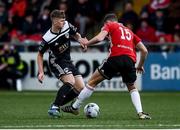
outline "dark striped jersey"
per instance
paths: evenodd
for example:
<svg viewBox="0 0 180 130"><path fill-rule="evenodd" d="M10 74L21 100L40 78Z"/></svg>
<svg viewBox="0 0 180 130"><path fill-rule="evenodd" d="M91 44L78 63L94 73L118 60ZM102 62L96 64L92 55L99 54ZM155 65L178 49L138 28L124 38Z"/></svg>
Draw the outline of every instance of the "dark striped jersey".
<svg viewBox="0 0 180 130"><path fill-rule="evenodd" d="M77 28L72 25L73 24L68 23L68 21L65 21L65 23L63 27L60 31L59 33L53 33L50 28L43 36L42 39L43 39L39 47L39 52L42 54L44 54L48 49L49 55L50 60L52 57L55 60L71 60L70 55L70 45L71 47L70 41L70 37L71 35L75 35L77 32Z"/></svg>

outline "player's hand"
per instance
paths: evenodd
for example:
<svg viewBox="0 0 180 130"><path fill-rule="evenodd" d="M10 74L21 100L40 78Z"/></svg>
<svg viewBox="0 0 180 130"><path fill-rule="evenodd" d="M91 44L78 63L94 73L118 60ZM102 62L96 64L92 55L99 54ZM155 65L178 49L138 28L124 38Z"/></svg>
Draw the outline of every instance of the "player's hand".
<svg viewBox="0 0 180 130"><path fill-rule="evenodd" d="M86 44L88 41L86 37L84 38L80 38L79 40L80 44L83 49L83 51L87 51L87 45Z"/></svg>
<svg viewBox="0 0 180 130"><path fill-rule="evenodd" d="M38 81L41 83L43 83L44 75L44 73L38 73Z"/></svg>
<svg viewBox="0 0 180 130"><path fill-rule="evenodd" d="M145 73L144 67L137 67L136 69L137 73L143 74L144 73Z"/></svg>
<svg viewBox="0 0 180 130"><path fill-rule="evenodd" d="M84 52L86 52L88 48L86 47L88 46L83 44L83 48L82 46Z"/></svg>

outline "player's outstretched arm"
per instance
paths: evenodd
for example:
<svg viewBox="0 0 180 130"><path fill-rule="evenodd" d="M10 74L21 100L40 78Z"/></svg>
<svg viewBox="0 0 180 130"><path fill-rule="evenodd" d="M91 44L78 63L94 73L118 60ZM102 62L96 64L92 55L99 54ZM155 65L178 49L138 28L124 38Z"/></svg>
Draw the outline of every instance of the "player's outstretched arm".
<svg viewBox="0 0 180 130"><path fill-rule="evenodd" d="M142 42L139 42L136 46L139 51L140 51L140 60L138 64L137 68L136 68L138 73L144 73L144 69L143 66L145 61L148 54L148 51Z"/></svg>
<svg viewBox="0 0 180 130"><path fill-rule="evenodd" d="M100 33L84 44L88 45L95 44L96 44L96 43L101 41L105 39L105 38L108 34L108 32L106 31L101 31Z"/></svg>
<svg viewBox="0 0 180 130"><path fill-rule="evenodd" d="M38 71L38 79L41 84L44 78L43 64L43 53L42 55L39 51L37 57Z"/></svg>

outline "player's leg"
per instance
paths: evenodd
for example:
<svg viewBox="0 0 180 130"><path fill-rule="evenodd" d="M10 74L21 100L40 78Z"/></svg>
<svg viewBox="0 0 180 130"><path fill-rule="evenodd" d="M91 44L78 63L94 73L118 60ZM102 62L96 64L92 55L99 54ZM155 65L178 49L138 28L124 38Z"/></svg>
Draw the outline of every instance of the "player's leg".
<svg viewBox="0 0 180 130"><path fill-rule="evenodd" d="M79 93L76 91L74 91L73 85L75 84L75 80L73 74L72 75L72 70L70 66L71 66L71 62L59 61L56 62L52 60L50 60L50 68L51 70L57 78L63 82L63 84L59 89L56 95L55 99L53 103L48 111L49 115L56 117L56 116L59 117L60 115L60 111L59 113L60 108L59 107L65 104L67 100L67 99L71 98L71 99L77 96L78 96ZM70 96L66 96L68 95L68 93L72 92L72 90L74 95Z"/></svg>
<svg viewBox="0 0 180 130"><path fill-rule="evenodd" d="M62 107L62 109L64 112L71 113L77 115L79 112L78 113L79 109L84 101L85 100L91 96L94 91L94 90L98 83L99 83L104 80L104 77L100 74L98 70L96 70L91 77L88 82L87 85L83 88L75 102L73 104L65 106L66 107Z"/></svg>
<svg viewBox="0 0 180 130"><path fill-rule="evenodd" d="M95 87L101 82L105 79L111 79L112 77L115 73L115 72L111 66L110 63L111 65L111 59L106 60L108 61L103 62L101 66L93 73L86 86L80 93L78 97L74 103L70 106L66 106L68 107L72 107L72 109L77 110L79 109L84 101L85 100L91 96L94 91ZM66 112L67 112L69 111L63 110ZM69 113L74 113L72 112L71 112Z"/></svg>
<svg viewBox="0 0 180 130"><path fill-rule="evenodd" d="M92 75L91 77L88 81L88 82L84 88L80 93L78 97L74 103L73 103L72 107L76 109L79 109L84 101L85 100L91 96L94 91L96 86L105 79L99 71L100 70L96 70Z"/></svg>
<svg viewBox="0 0 180 130"><path fill-rule="evenodd" d="M78 92L79 92L83 89L85 85L83 79L81 75L76 75L75 78L75 82L74 89L75 87ZM78 109L74 109L71 105L69 105L61 107L61 110L65 112L74 114L75 115L79 114L79 110ZM72 95L70 92L69 95Z"/></svg>
<svg viewBox="0 0 180 130"><path fill-rule="evenodd" d="M73 78L73 83L70 84L73 84L73 87L70 92L66 94L66 97L63 103L63 105L67 103L77 97L81 91L84 87L85 86L84 83L83 79L79 72L78 71L72 63L70 63L69 65L68 63L69 70L72 72L73 76L74 77L70 77ZM67 79L60 79L62 80L66 81L70 78Z"/></svg>
<svg viewBox="0 0 180 130"><path fill-rule="evenodd" d="M75 83L74 83L72 88L71 89L66 95L65 97L67 97L63 100L65 101L61 104L63 105L69 102L78 96L81 91L84 87L85 86L84 83L83 79L81 75L77 75L79 76L75 76L74 79L75 79Z"/></svg>
<svg viewBox="0 0 180 130"><path fill-rule="evenodd" d="M63 84L58 91L55 99L54 104L58 106L62 106L68 102L68 101L74 99L77 95L78 97L79 92L73 87L75 83L75 80L73 75L71 74L64 74L66 75L62 75L61 78L60 78L63 83ZM71 93L71 96L68 94ZM69 99L70 98L72 99Z"/></svg>
<svg viewBox="0 0 180 130"><path fill-rule="evenodd" d="M56 77L60 76L59 78L63 83L63 84L58 91L54 102L51 108L54 106L54 107L58 108L62 106L72 100L78 96L80 92L83 88L84 87L84 83L82 77L75 67L71 62L64 62L54 65L57 67L52 67L51 65L51 70L53 71L56 76ZM77 78L78 77L80 78Z"/></svg>
<svg viewBox="0 0 180 130"><path fill-rule="evenodd" d="M130 91L131 100L133 104L140 119L151 119L151 117L147 114L144 113L142 107L140 96L140 95L137 89L134 84L136 80L136 73L135 64L129 57L125 56L123 58L122 56L122 61L120 62L124 62L123 67L122 65L123 70L122 68L121 73L123 80L123 82L125 82L127 86L129 93Z"/></svg>
<svg viewBox="0 0 180 130"><path fill-rule="evenodd" d="M136 110L137 114L140 120L141 119L151 119L150 115L146 113L143 112L141 101L140 95L134 84L127 84L128 89L130 93L132 102Z"/></svg>
<svg viewBox="0 0 180 130"><path fill-rule="evenodd" d="M72 74L65 74L60 77L60 78L63 83L63 84L59 89L57 93L54 101L52 105L51 104L49 111L48 109L48 114L51 116L56 117L60 117L60 109L59 107L64 105L68 97L69 99L69 96L67 96L69 93L73 91L74 93L74 95L72 97L75 95L77 96L78 94L78 92L74 91L73 86L75 82L74 77Z"/></svg>

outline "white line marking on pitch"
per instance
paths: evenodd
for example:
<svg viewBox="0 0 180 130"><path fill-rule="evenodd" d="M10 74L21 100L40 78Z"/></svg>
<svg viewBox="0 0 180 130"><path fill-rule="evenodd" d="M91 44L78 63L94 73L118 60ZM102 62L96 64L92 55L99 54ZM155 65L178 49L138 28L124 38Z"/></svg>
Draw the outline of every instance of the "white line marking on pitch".
<svg viewBox="0 0 180 130"><path fill-rule="evenodd" d="M86 128L101 127L106 127L104 128L113 127L180 127L180 124L174 124L170 125L164 124L155 124L153 125L27 125L11 126L0 126L0 128Z"/></svg>

